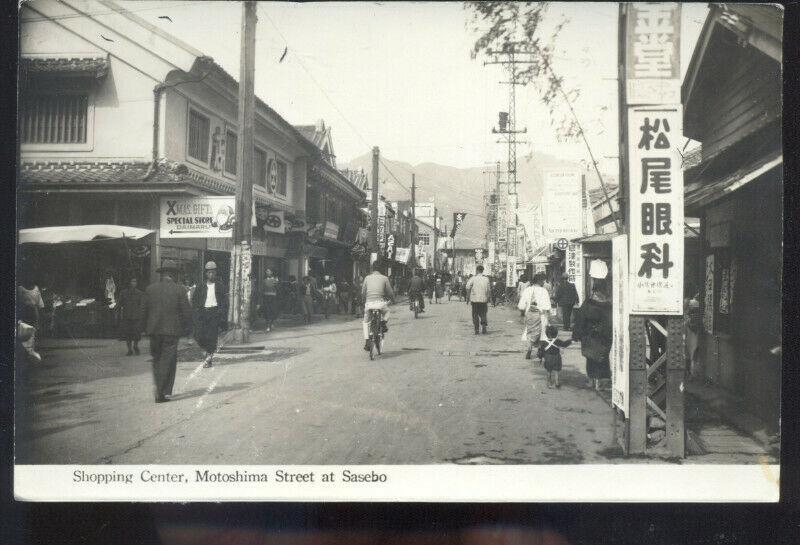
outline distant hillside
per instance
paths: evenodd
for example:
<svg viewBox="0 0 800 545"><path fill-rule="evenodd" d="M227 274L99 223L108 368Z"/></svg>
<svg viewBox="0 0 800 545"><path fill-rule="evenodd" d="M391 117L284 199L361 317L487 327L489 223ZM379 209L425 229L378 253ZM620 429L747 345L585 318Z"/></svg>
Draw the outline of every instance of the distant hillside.
<svg viewBox="0 0 800 545"><path fill-rule="evenodd" d="M405 186L410 189L412 172L416 173L417 201L427 201L435 198L438 208L448 227L452 227L452 213L458 211L467 212L467 217L457 239L457 245L480 246L485 243L484 192L494 184L494 175L483 172L494 169L493 164L485 167L459 168L428 162L413 166L408 163L381 157L388 170L380 164L381 193L388 200L410 199L410 194L395 181L392 174ZM580 168L580 164L562 160L549 155L536 153L530 156L518 156L518 173L520 201L521 206L529 203L538 204L541 198L542 170L549 168ZM350 161L346 168L362 169L371 174L372 168L372 158L370 153ZM590 189L599 185L595 175L588 174L587 184ZM505 170L505 162L500 165L501 171Z"/></svg>

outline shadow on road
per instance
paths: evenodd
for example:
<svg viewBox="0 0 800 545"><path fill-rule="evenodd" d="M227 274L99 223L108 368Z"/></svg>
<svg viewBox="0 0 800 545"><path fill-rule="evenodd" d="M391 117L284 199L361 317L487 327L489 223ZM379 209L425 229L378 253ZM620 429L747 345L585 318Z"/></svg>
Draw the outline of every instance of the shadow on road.
<svg viewBox="0 0 800 545"><path fill-rule="evenodd" d="M240 382L218 387L210 390L206 388L201 388L179 393L170 398L171 401L177 401L210 395L225 393L246 389L252 386L253 382Z"/></svg>

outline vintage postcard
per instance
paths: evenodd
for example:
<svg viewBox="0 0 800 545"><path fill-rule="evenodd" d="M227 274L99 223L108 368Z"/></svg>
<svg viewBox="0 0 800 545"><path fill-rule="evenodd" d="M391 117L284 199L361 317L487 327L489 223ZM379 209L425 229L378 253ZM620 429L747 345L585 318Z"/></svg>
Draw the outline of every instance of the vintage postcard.
<svg viewBox="0 0 800 545"><path fill-rule="evenodd" d="M309 3L91 0L30 0L20 4L15 375L15 496L26 501L645 501L776 502L779 490L783 224L782 88L783 8L773 4L517 2L355 2Z"/></svg>

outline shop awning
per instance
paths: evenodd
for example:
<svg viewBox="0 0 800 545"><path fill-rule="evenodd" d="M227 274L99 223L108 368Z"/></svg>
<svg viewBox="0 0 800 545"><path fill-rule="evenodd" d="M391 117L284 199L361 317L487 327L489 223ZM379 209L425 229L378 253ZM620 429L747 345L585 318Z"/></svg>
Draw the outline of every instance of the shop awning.
<svg viewBox="0 0 800 545"><path fill-rule="evenodd" d="M718 200L729 195L746 184L774 169L783 166L783 157L781 151L761 158L740 168L734 172L726 174L715 180L703 180L685 185L685 206L687 210L693 213Z"/></svg>
<svg viewBox="0 0 800 545"><path fill-rule="evenodd" d="M80 225L78 226L62 226L22 229L18 232L18 244L24 244L28 243L49 244L85 242L126 238L137 240L152 234L153 230L127 226L111 225Z"/></svg>

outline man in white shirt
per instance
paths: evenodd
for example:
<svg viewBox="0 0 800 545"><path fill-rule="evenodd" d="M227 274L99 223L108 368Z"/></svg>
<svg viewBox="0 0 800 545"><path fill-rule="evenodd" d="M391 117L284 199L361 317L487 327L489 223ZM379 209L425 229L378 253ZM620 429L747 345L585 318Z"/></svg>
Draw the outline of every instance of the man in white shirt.
<svg viewBox="0 0 800 545"><path fill-rule="evenodd" d="M227 298L223 286L217 282L217 267L215 262L211 261L205 265L206 281L198 286L192 294L192 304L196 317L195 339L200 347L204 349L206 353L203 367L211 367L213 356L217 349L218 337L221 324L225 323L227 315Z"/></svg>
<svg viewBox="0 0 800 545"><path fill-rule="evenodd" d="M476 267L476 275L470 278L466 285L467 299L468 304L472 304L472 316L475 336L479 333L479 325L483 334L487 334L487 321L488 303L491 291L489 278L483 275L484 268L481 264Z"/></svg>
<svg viewBox="0 0 800 545"><path fill-rule="evenodd" d="M369 311L373 309L379 309L382 315L381 325L384 333L388 331L387 323L389 310L388 305L389 301L394 301L394 294L389 279L380 272L378 263L377 261L372 264L372 273L365 278L361 290L362 298L365 302L365 307L362 326L365 343L364 350L370 351L369 324Z"/></svg>

